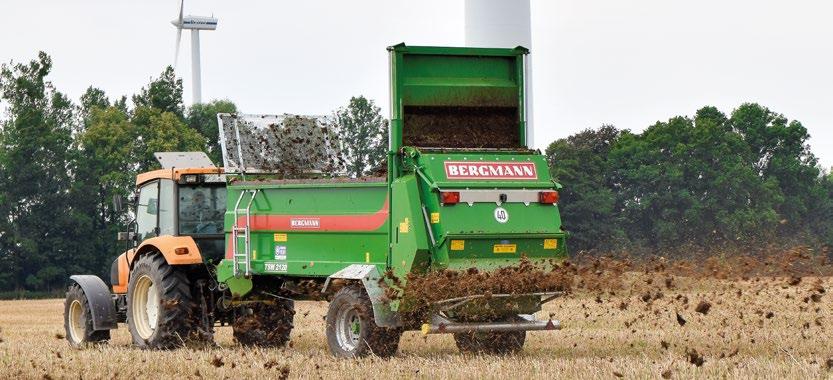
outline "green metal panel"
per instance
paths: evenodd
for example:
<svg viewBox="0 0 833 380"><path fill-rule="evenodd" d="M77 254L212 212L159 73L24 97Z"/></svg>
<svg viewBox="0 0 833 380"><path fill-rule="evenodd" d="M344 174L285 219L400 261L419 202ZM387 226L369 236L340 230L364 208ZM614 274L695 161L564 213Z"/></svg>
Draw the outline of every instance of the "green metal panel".
<svg viewBox="0 0 833 380"><path fill-rule="evenodd" d="M529 53L527 49L520 47L512 49L481 48L429 47L406 46L402 44L387 48L390 52L391 94L391 139L390 150L393 154L403 147L403 130L408 127L405 123L407 107L424 106L475 107L512 107L517 109L518 146L525 147L526 137L524 79L524 56Z"/></svg>
<svg viewBox="0 0 833 380"><path fill-rule="evenodd" d="M451 151L443 153L425 153L410 151L414 153L405 162L407 167L418 168L429 179L433 188L512 188L541 189L551 189L560 186L553 182L549 172L549 168L544 156L538 154L511 152L455 152ZM502 163L510 164L519 163L531 163L534 167L534 179L515 179L511 178L497 179L452 179L448 178L445 167L447 162L455 162L464 165L470 165Z"/></svg>
<svg viewBox="0 0 833 380"><path fill-rule="evenodd" d="M374 264L384 272L388 250L388 218L387 183L309 185L282 185L265 183L260 184L230 185L228 192L228 209L225 221L227 240L231 240L231 230L234 220L234 205L241 190L256 188L260 190L253 203L250 222L251 232L252 267L253 274L277 274L289 276L316 277L325 277L353 263ZM241 212L238 216L238 225L245 225L243 217ZM242 238L237 249L244 250ZM230 251L225 257L230 260Z"/></svg>
<svg viewBox="0 0 833 380"><path fill-rule="evenodd" d="M392 185L392 222L393 232L391 238L391 254L390 265L397 277L403 280L411 271L424 271L429 261L430 238L427 232L425 219L422 210L422 203L416 176L412 174L396 179Z"/></svg>
<svg viewBox="0 0 833 380"><path fill-rule="evenodd" d="M454 205L442 205L440 199L440 190L492 189L497 195L503 190L521 190L533 192L556 189L561 187L551 180L544 158L540 155L528 155L484 153L478 154L465 153L421 154L411 154L412 162L407 167L417 171L421 177L420 185L423 202L426 207L436 244L433 248L433 266L439 268L465 269L471 267L487 269L516 264L522 255L541 262L566 258L565 234L561 229L560 215L557 205L537 203L507 202L499 205L494 202L459 203ZM479 163L487 161L492 162L528 162L534 164L538 170L534 180L461 180L449 180L443 167L446 161ZM502 223L495 219L494 212L499 207L509 214L508 220ZM514 253L495 253L495 245L514 246ZM463 241L463 248L454 250L451 246L451 240ZM556 249L544 248L544 241L555 239Z"/></svg>

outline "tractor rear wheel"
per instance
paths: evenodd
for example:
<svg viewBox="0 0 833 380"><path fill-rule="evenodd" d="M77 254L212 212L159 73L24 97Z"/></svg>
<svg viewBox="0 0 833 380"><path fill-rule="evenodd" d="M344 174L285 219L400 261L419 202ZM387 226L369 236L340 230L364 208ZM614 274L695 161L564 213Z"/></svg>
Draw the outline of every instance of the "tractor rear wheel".
<svg viewBox="0 0 833 380"><path fill-rule="evenodd" d="M176 268L168 265L163 256L159 254L142 255L136 262L130 276L127 298L127 322L134 344L141 348L156 349L169 349L181 346L198 334L199 319L194 317L194 306L187 276Z"/></svg>
<svg viewBox="0 0 833 380"><path fill-rule="evenodd" d="M454 334L455 341L457 346L460 351L465 353L486 354L501 355L517 353L521 351L525 342L526 331L511 331L507 332L480 332L458 333Z"/></svg>
<svg viewBox="0 0 833 380"><path fill-rule="evenodd" d="M381 357L389 357L395 355L403 331L398 328L384 328L376 325L371 301L362 287L353 285L345 287L338 291L330 303L328 313L326 317L326 333L330 350L333 355L337 357L350 358L374 355Z"/></svg>
<svg viewBox="0 0 833 380"><path fill-rule="evenodd" d="M93 330L93 322L91 312L87 298L82 289L78 284L74 283L68 288L66 295L64 315L65 337L73 348L81 348L87 345L106 342L110 339L110 330L105 330L97 331Z"/></svg>
<svg viewBox="0 0 833 380"><path fill-rule="evenodd" d="M259 303L249 307L242 307L242 315L236 318L232 325L234 338L239 343L244 346L279 347L286 345L290 338L290 334L293 328L294 310L294 301L281 299L271 304Z"/></svg>

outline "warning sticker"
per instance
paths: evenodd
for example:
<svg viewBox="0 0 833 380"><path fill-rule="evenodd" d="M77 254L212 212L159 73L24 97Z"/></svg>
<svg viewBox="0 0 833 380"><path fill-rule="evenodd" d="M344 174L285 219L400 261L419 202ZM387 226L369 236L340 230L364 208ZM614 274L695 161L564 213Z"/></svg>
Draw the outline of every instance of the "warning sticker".
<svg viewBox="0 0 833 380"><path fill-rule="evenodd" d="M431 224L436 224L440 222L440 213L438 212L432 212L430 215L430 220Z"/></svg>
<svg viewBox="0 0 833 380"><path fill-rule="evenodd" d="M286 260L287 258L287 249L285 245L276 245L275 248L274 255L274 259L277 260Z"/></svg>
<svg viewBox="0 0 833 380"><path fill-rule="evenodd" d="M514 244L495 244L493 247L493 253L516 253L516 245Z"/></svg>
<svg viewBox="0 0 833 380"><path fill-rule="evenodd" d="M465 246L465 241L463 240L451 240L450 249L453 250L457 251L464 250Z"/></svg>
<svg viewBox="0 0 833 380"><path fill-rule="evenodd" d="M543 248L546 249L557 249L558 244L558 240L556 239L545 239L543 244Z"/></svg>
<svg viewBox="0 0 833 380"><path fill-rule="evenodd" d="M283 233L275 233L274 236L274 241L277 242L287 242L288 239L287 234Z"/></svg>

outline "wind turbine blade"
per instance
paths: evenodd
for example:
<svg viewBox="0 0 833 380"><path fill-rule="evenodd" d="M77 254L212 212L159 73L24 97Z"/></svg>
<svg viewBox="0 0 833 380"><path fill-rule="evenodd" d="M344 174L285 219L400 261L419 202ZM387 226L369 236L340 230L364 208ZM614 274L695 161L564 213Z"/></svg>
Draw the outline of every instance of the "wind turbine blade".
<svg viewBox="0 0 833 380"><path fill-rule="evenodd" d="M180 27L182 26L183 18L184 0L181 0L180 10L179 15L179 23Z"/></svg>
<svg viewBox="0 0 833 380"><path fill-rule="evenodd" d="M177 66L181 40L182 29L181 28L177 28L177 32L176 43L175 53L174 68L178 67Z"/></svg>

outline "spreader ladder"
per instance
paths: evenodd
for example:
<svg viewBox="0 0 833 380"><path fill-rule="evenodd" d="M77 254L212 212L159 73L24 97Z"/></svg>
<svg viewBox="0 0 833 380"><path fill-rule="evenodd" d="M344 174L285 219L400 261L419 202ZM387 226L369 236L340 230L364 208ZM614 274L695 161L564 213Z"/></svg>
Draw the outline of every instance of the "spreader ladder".
<svg viewBox="0 0 833 380"><path fill-rule="evenodd" d="M245 277L251 276L251 227L251 208L255 198L259 190L255 189L252 190L242 190L236 202L234 209L234 217L232 229L232 251L233 273L236 278L241 274L241 265L243 269L242 272ZM241 209L240 206L243 202L246 195L251 195L247 202L245 208ZM243 252L240 251L240 238L243 238ZM246 217L241 220L240 216L242 213Z"/></svg>

